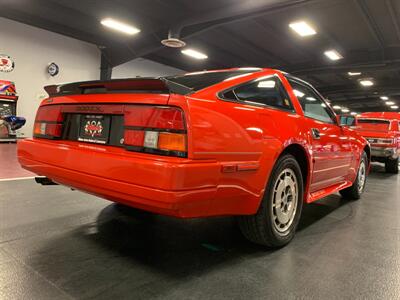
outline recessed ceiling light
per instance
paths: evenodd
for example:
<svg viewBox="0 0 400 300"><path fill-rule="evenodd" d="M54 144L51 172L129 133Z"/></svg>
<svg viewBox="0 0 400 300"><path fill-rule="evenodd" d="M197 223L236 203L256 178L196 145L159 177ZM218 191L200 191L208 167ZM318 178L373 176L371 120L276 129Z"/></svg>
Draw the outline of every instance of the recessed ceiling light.
<svg viewBox="0 0 400 300"><path fill-rule="evenodd" d="M338 51L334 50L329 50L324 52L325 56L326 56L330 59L334 61L342 59L343 57Z"/></svg>
<svg viewBox="0 0 400 300"><path fill-rule="evenodd" d="M372 80L370 80L364 79L366 80L361 80L360 83L361 85L366 86L373 86L374 84Z"/></svg>
<svg viewBox="0 0 400 300"><path fill-rule="evenodd" d="M396 105L392 106L391 105L391 109L396 109L400 108Z"/></svg>
<svg viewBox="0 0 400 300"><path fill-rule="evenodd" d="M358 115L356 114L358 113L354 112L349 113L353 116Z"/></svg>
<svg viewBox="0 0 400 300"><path fill-rule="evenodd" d="M358 76L362 74L361 72L348 72L348 75L351 76Z"/></svg>
<svg viewBox="0 0 400 300"><path fill-rule="evenodd" d="M342 109L341 108L341 106L335 105L334 104L333 109L338 110Z"/></svg>
<svg viewBox="0 0 400 300"><path fill-rule="evenodd" d="M300 21L298 22L291 23L290 22L289 27L302 37L314 35L317 33L314 28L312 28L309 24L304 21Z"/></svg>
<svg viewBox="0 0 400 300"><path fill-rule="evenodd" d="M207 59L208 57L207 55L193 49L185 49L181 51L184 54L188 56L190 56L196 59Z"/></svg>
<svg viewBox="0 0 400 300"><path fill-rule="evenodd" d="M350 111L350 110L346 108L342 108L341 111L345 113L351 112Z"/></svg>
<svg viewBox="0 0 400 300"><path fill-rule="evenodd" d="M119 31L129 35L133 35L139 33L140 31L141 30L135 27L118 21L110 18L108 18L101 20L101 22L102 25L117 31Z"/></svg>
<svg viewBox="0 0 400 300"><path fill-rule="evenodd" d="M394 105L395 103L391 101L389 101L384 103L387 105Z"/></svg>
<svg viewBox="0 0 400 300"><path fill-rule="evenodd" d="M261 71L262 69L263 68L253 67L242 67L238 68L238 70L257 71Z"/></svg>
<svg viewBox="0 0 400 300"><path fill-rule="evenodd" d="M381 96L380 98L381 100L385 100L385 101L390 99L386 96Z"/></svg>

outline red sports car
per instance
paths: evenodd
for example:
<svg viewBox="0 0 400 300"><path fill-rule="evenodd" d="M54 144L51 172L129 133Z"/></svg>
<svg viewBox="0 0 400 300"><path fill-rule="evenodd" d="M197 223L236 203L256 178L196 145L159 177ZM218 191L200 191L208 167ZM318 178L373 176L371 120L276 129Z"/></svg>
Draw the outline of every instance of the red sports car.
<svg viewBox="0 0 400 300"><path fill-rule="evenodd" d="M152 212L184 218L229 215L237 215L241 229L246 237L254 242L272 247L284 246L293 238L301 214L303 203L309 203L339 191L346 196L358 199L364 190L370 162L370 149L367 141L349 128L340 125L333 111L320 94L308 83L277 70L252 68L238 68L225 70L198 72L173 77L147 78L87 82L45 87L50 97L43 101L36 116L33 138L19 142L18 155L22 167L47 178L42 183L55 182L117 202Z"/></svg>
<svg viewBox="0 0 400 300"><path fill-rule="evenodd" d="M400 141L400 113L394 112L371 112L369 113L363 113L356 118L356 131L367 139L371 145L371 155L372 161L375 161L385 163L386 172L391 173L399 173Z"/></svg>

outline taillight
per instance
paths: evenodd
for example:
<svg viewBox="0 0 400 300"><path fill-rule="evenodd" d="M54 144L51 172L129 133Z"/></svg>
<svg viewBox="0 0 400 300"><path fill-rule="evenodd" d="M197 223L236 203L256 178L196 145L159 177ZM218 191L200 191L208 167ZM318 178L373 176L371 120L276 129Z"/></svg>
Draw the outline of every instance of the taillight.
<svg viewBox="0 0 400 300"><path fill-rule="evenodd" d="M128 150L144 152L157 154L183 157L187 157L187 134L184 117L184 113L181 109L174 107L140 106L126 106L124 110L125 122L124 143Z"/></svg>
<svg viewBox="0 0 400 300"><path fill-rule="evenodd" d="M43 106L39 107L36 117L34 127L34 137L43 138L53 139L60 138L62 134L62 129L63 115L61 111L61 105L49 105L47 106Z"/></svg>

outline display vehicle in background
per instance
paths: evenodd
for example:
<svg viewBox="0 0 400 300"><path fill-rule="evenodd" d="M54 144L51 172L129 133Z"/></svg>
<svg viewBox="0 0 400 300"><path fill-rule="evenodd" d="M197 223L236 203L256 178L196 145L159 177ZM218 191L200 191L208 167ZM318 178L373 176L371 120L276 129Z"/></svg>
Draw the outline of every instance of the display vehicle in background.
<svg viewBox="0 0 400 300"><path fill-rule="evenodd" d="M271 247L282 247L294 237L304 203L310 203L336 192L350 198L359 199L364 190L370 162L370 149L367 141L352 130L339 124L338 118L320 94L308 83L277 70L252 68L235 69L199 72L163 78L141 78L75 83L45 87L50 97L42 102L36 116L33 138L18 142L18 158L24 168L44 177L36 180L45 184L55 182L117 202L151 212L185 218L230 215L238 216L240 227L245 236L251 241Z"/></svg>
<svg viewBox="0 0 400 300"><path fill-rule="evenodd" d="M0 141L15 141L16 135L16 130L20 129L26 122L25 118L21 117L16 117L16 107L18 98L16 90L14 83L10 81L0 80Z"/></svg>
<svg viewBox="0 0 400 300"><path fill-rule="evenodd" d="M400 113L396 112L372 112L368 113L363 113L356 118L356 131L367 139L371 146L371 156L373 161L385 163L385 168L388 173L398 173L399 169L400 143Z"/></svg>

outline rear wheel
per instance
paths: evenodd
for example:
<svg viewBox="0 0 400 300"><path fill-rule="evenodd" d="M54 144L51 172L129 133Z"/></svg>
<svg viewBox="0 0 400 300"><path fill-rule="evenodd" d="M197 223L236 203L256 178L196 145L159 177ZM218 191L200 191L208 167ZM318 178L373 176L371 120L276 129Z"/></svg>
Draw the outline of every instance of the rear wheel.
<svg viewBox="0 0 400 300"><path fill-rule="evenodd" d="M399 162L399 158L395 159L387 159L385 162L385 169L387 173L391 173L396 174L399 172L399 166L398 168Z"/></svg>
<svg viewBox="0 0 400 300"><path fill-rule="evenodd" d="M290 242L293 238L300 218L303 202L303 182L301 170L299 165L295 158L291 155L283 155L277 162L272 172L262 201L258 211L255 215L245 216L239 217L239 226L244 236L248 239L253 242L273 248L281 247Z"/></svg>
<svg viewBox="0 0 400 300"><path fill-rule="evenodd" d="M361 196L364 191L366 182L368 167L368 158L367 153L363 152L360 162L356 179L351 187L341 190L340 193L344 198L347 198L356 200L360 199Z"/></svg>

